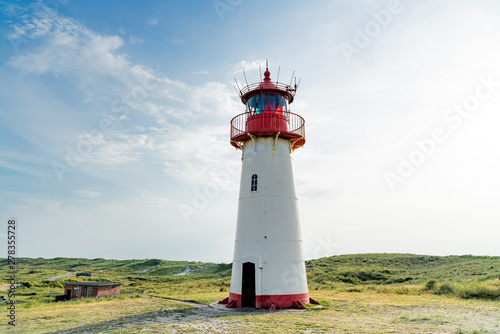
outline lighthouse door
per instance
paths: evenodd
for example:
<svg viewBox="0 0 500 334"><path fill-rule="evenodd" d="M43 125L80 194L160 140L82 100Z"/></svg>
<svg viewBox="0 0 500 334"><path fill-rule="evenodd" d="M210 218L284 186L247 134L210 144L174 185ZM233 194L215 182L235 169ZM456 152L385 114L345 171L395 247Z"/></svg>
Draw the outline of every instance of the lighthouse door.
<svg viewBox="0 0 500 334"><path fill-rule="evenodd" d="M242 274L242 296L241 307L256 307L255 301L256 297L255 292L255 264L250 262L245 262L247 263L243 263Z"/></svg>

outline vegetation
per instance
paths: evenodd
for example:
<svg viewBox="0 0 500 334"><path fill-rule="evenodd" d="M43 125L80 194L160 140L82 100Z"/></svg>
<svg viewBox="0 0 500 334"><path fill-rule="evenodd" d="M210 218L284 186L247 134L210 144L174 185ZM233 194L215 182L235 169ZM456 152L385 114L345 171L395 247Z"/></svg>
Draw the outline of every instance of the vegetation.
<svg viewBox="0 0 500 334"><path fill-rule="evenodd" d="M222 320L207 320L198 327L184 324L169 325L171 330L182 332L210 331L212 325L222 322L234 327L236 321L249 332L270 332L289 329L286 318L293 322L297 328L312 326L319 331L326 330L334 316L337 323L345 320L346 332L354 329L348 325L349 317L365 318L382 311L392 313L390 305L404 305L408 303L445 306L458 311L471 306L471 314L477 314L477 308L492 310L497 315L500 304L500 257L472 256L424 256L405 254L359 254L328 257L306 262L310 295L320 301L323 307L319 311L311 306L306 309L314 312L304 314L299 317L284 315L271 318L227 317ZM162 310L181 310L190 306L169 301L163 298L197 302L205 304L228 297L232 265L183 261L169 261L157 259L123 260L65 258L44 259L18 258L17 279L24 286L17 288L19 323L29 333L55 331L90 323L100 323L127 316ZM144 290L143 296L136 293L98 299L94 298L55 303L53 294L63 293L64 283L83 281L98 281L101 275L101 281L123 283L122 292ZM417 316L403 311L404 316L391 320L394 326L385 324L387 328L399 328L400 331L420 323L427 325L448 322L430 313ZM46 279L69 272L92 272L92 278L72 275L52 282ZM7 284L7 259L0 259L0 284ZM456 333L473 332L465 321L460 328L451 326ZM148 328L155 331L165 325L136 325L138 331ZM0 294L6 296L8 291L3 290ZM489 332L500 331L498 327Z"/></svg>
<svg viewBox="0 0 500 334"><path fill-rule="evenodd" d="M500 299L500 257L474 256L426 256L406 254L358 254L328 257L306 262L309 287L311 291L364 292L375 292L405 294L421 294L425 293L454 296L462 298L491 299ZM119 260L67 258L58 258L49 259L18 258L18 282L23 283L24 288L18 289L18 300L23 301L50 302L49 293L63 293L64 282L95 281L100 277L103 282L123 282L122 291L144 290L149 295L207 303L228 294L232 264L222 264L180 261L169 261L157 259L135 260ZM67 273L68 272L93 272L93 277L78 277L74 275L54 281L46 281L50 277ZM0 276L3 280L3 284L7 284L7 259L0 259ZM7 291L0 292L5 295Z"/></svg>
<svg viewBox="0 0 500 334"><path fill-rule="evenodd" d="M500 257L476 256L467 255L463 256L448 256L444 257L403 254L359 254L355 255L345 255L319 259L306 262L310 290L331 290L351 292L369 291L390 292L400 294L414 294L429 293L454 296L462 298L500 299Z"/></svg>

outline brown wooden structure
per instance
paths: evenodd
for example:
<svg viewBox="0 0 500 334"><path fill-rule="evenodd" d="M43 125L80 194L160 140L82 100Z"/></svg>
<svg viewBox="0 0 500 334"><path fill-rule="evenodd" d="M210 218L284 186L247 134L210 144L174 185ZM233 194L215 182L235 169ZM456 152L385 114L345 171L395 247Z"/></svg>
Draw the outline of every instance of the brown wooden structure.
<svg viewBox="0 0 500 334"><path fill-rule="evenodd" d="M65 283L65 289L64 294L66 300L85 297L98 297L114 295L119 294L122 283L112 283L90 282L77 282L73 283Z"/></svg>

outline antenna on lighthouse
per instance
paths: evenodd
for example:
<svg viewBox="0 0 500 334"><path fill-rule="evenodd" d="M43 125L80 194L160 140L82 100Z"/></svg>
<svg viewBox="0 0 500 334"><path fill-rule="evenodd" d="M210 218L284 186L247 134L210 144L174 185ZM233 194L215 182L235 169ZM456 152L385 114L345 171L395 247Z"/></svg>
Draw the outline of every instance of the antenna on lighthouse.
<svg viewBox="0 0 500 334"><path fill-rule="evenodd" d="M259 66L260 78L261 83L262 81L262 75L261 66Z"/></svg>
<svg viewBox="0 0 500 334"><path fill-rule="evenodd" d="M239 90L241 90L235 77L234 78L235 82Z"/></svg>
<svg viewBox="0 0 500 334"><path fill-rule="evenodd" d="M280 67L279 65L277 76L276 84L278 84L279 81Z"/></svg>
<svg viewBox="0 0 500 334"><path fill-rule="evenodd" d="M237 93L237 94L241 96L240 90L239 92L238 90L233 84L233 87Z"/></svg>
<svg viewBox="0 0 500 334"><path fill-rule="evenodd" d="M292 74L292 75L289 86L291 86L292 81L293 81L295 70L294 70Z"/></svg>
<svg viewBox="0 0 500 334"><path fill-rule="evenodd" d="M244 69L243 68L243 72L246 84L248 85L246 86L249 86L246 76Z"/></svg>
<svg viewBox="0 0 500 334"><path fill-rule="evenodd" d="M241 90L235 77L234 78L237 88L233 86L237 92L239 96L240 95L241 97Z"/></svg>

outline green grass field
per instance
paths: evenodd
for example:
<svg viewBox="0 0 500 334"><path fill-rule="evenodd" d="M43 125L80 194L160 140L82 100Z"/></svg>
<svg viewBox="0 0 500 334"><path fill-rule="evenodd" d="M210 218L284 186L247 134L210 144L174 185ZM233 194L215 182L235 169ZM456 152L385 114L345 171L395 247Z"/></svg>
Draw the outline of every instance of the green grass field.
<svg viewBox="0 0 500 334"><path fill-rule="evenodd" d="M82 326L90 326L88 332L137 332L146 331L172 333L221 332L228 333L318 332L345 333L500 333L500 257L458 256L439 257L404 254L360 254L329 257L306 262L310 295L321 302L321 310L307 305L307 310L234 316L230 314L199 320L180 320L173 323L158 323L152 320L147 323L137 320L149 317L153 320L159 314L170 316L187 309L188 305L170 301L165 298L208 304L228 296L231 270L231 264L222 264L152 259L140 260L117 260L62 258L46 259L18 258L17 281L25 286L17 288L17 327L7 327L6 315L0 326L0 332L31 333L46 333L66 330ZM97 281L102 269L102 282L123 282L122 291L145 290L142 296L135 294L97 299L93 298L55 303L48 293L62 293L64 282ZM46 279L69 272L93 272L93 278L69 276L51 283ZM0 259L1 284L7 284L7 260ZM129 327L118 326L128 321L132 323ZM0 291L5 297L9 291Z"/></svg>

